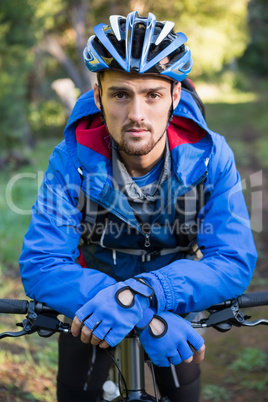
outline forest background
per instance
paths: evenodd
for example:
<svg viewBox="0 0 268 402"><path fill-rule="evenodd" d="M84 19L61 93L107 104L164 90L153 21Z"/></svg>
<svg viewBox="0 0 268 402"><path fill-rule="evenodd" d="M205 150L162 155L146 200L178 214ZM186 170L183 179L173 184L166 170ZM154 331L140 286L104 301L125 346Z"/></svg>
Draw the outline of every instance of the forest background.
<svg viewBox="0 0 268 402"><path fill-rule="evenodd" d="M82 55L87 39L93 32L93 27L100 22L107 22L110 14L126 15L130 10L137 10L144 16L151 10L159 19L175 21L177 31L182 31L187 35L195 65L190 76L206 106L206 116L209 127L225 136L235 154L251 218L254 214L253 232L259 254L259 260L249 290L267 290L268 280L267 246L268 234L267 176L268 164L268 0L262 0L172 0L168 2L148 0L109 0L2 0L0 4L0 247L0 298L25 298L19 275L18 260L24 235L30 220L30 209L36 197L52 148L62 140L64 127L77 96L92 88L94 78L85 67ZM268 392L268 351L266 326L254 329L232 329L228 334L219 334L212 330L206 333L207 356L203 365L202 400L220 401L225 400L233 401L266 400ZM57 337L42 339L34 335L14 340L6 339L0 343L0 401L55 401L55 386L57 359ZM0 319L0 332L12 328L22 317L10 317L2 315ZM254 312L254 317L267 315L267 307Z"/></svg>

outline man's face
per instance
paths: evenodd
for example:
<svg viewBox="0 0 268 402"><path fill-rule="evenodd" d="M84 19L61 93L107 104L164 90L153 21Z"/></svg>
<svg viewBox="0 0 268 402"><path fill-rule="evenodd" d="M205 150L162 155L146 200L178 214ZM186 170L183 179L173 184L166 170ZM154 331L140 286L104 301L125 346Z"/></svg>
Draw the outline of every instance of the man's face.
<svg viewBox="0 0 268 402"><path fill-rule="evenodd" d="M172 102L171 93L171 82L163 78L152 75L143 75L113 71L106 71L101 78L101 97L106 125L110 134L114 140L119 146L119 150L131 156L140 156L149 154L155 147L161 141L165 142L165 134L171 106ZM175 85L173 93L174 108L178 104L180 96L180 85ZM96 84L94 91L96 105L100 108L99 88Z"/></svg>

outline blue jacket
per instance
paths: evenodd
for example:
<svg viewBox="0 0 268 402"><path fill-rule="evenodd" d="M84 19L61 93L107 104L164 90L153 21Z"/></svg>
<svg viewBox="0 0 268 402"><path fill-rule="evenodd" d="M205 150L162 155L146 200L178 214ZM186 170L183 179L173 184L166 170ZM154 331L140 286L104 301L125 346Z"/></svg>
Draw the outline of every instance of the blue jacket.
<svg viewBox="0 0 268 402"><path fill-rule="evenodd" d="M86 129L89 119L98 113L94 100L92 91L80 97L71 115L65 131L65 139L54 150L36 201L33 207L31 223L25 236L20 260L21 276L26 294L33 299L47 303L51 307L72 318L77 310L102 289L113 284L119 279L125 279L144 272L149 275L158 296L159 309L175 311L180 314L192 311L199 311L211 305L242 294L248 286L254 271L257 256L251 231L246 207L241 188L240 178L235 166L234 157L224 138L208 129L205 121L190 93L183 90L181 99L168 130L168 136L172 162L172 175L166 184L170 190L173 207L177 196L185 193L205 178L205 193L206 203L199 213L200 225L197 237L197 243L202 250L203 258L199 261L188 259L182 254L163 256L155 260L142 264L138 258L124 253L114 265L112 251L93 244L93 253L102 263L83 269L77 262L81 232L82 215L77 206L81 187L86 195L103 207L109 209L115 220L123 222L136 231L139 240L145 237L124 195L114 188L111 181L112 167L110 141L104 126L95 123L98 119L93 119L93 136ZM165 238L156 232L152 237L152 242L166 247L175 240L170 235ZM132 247L133 239L124 238L127 247ZM156 219L164 219L161 214ZM79 122L79 134L77 128Z"/></svg>

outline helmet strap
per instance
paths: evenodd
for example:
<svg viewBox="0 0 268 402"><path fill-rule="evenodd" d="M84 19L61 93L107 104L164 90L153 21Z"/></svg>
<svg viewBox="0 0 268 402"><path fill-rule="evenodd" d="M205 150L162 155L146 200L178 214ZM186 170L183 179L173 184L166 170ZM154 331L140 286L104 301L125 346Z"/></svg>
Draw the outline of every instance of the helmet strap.
<svg viewBox="0 0 268 402"><path fill-rule="evenodd" d="M173 80L171 83L171 104L170 108L169 113L168 123L170 123L173 117L174 108L173 97L174 87L176 84Z"/></svg>
<svg viewBox="0 0 268 402"><path fill-rule="evenodd" d="M100 116L101 122L105 124L104 111L102 103L101 95L102 93L102 88L100 79L100 75L98 72L97 77L97 82L99 90L99 94L100 108Z"/></svg>

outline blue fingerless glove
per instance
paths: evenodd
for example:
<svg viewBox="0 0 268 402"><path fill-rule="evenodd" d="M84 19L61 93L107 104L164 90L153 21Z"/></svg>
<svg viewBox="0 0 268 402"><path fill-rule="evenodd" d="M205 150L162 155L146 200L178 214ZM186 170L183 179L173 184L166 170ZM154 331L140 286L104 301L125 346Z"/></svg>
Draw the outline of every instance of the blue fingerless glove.
<svg viewBox="0 0 268 402"><path fill-rule="evenodd" d="M148 325L149 325L153 318L156 312L156 310L152 308L148 308L143 312L143 316L139 322L137 323L135 328L139 335Z"/></svg>
<svg viewBox="0 0 268 402"><path fill-rule="evenodd" d="M165 311L152 316L162 321L165 327L164 332L159 335L154 335L151 329L148 325L142 330L137 327L140 341L148 355L154 364L159 366L166 367L170 366L170 364L176 365L189 358L194 354L189 345L189 344L198 352L204 343L203 339L191 326L190 322L173 313ZM150 316L152 312L146 312L147 317L144 317L144 322L138 323L145 325L146 321L151 320Z"/></svg>
<svg viewBox="0 0 268 402"><path fill-rule="evenodd" d="M102 340L104 339L111 346L115 346L130 332L143 316L143 312L150 306L150 300L154 293L153 289L148 285L139 279L132 278L123 282L119 282L116 284L102 290L92 299L76 312L76 316L91 330L96 337ZM134 296L133 301L130 305L124 305L120 302L119 297L120 293L128 288Z"/></svg>

